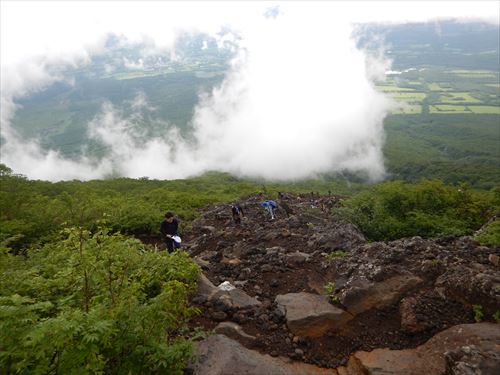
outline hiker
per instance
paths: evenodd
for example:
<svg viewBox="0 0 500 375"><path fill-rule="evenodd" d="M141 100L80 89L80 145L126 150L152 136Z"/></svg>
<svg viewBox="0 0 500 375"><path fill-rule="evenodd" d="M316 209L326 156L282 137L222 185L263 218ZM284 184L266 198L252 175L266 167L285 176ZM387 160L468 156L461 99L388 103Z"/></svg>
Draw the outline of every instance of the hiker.
<svg viewBox="0 0 500 375"><path fill-rule="evenodd" d="M291 214L293 214L293 210L290 207L286 202L284 199L279 199L279 203L280 207L284 210L288 218Z"/></svg>
<svg viewBox="0 0 500 375"><path fill-rule="evenodd" d="M175 218L173 213L169 211L165 215L165 219L161 222L160 229L161 235L167 250L171 254L174 250L174 248L180 248L180 238L178 234L178 227L179 223L177 219Z"/></svg>
<svg viewBox="0 0 500 375"><path fill-rule="evenodd" d="M277 204L275 201L271 200L268 200L261 203L262 208L263 207L268 211L271 217L271 219L272 221L275 217L275 212L277 208Z"/></svg>
<svg viewBox="0 0 500 375"><path fill-rule="evenodd" d="M232 217L235 224L237 225L241 224L242 217L244 217L244 213L242 208L239 203L240 202L237 202L232 205L231 204Z"/></svg>

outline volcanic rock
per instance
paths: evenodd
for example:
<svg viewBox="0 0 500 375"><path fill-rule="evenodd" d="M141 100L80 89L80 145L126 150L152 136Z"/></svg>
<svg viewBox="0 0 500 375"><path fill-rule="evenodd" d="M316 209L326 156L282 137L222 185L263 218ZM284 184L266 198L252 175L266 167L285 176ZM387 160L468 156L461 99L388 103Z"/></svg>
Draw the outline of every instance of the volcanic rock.
<svg viewBox="0 0 500 375"><path fill-rule="evenodd" d="M193 372L193 375L233 375L237 374L254 375L337 375L336 371L332 369L323 369L316 366L296 362L292 362L279 357L275 358L269 355L263 355L255 351L247 349L237 342L223 335L214 335L201 342L196 344L196 361L190 364L190 368Z"/></svg>
<svg viewBox="0 0 500 375"><path fill-rule="evenodd" d="M327 297L319 295L301 292L302 293L292 293L276 296L276 302L278 306L284 313L287 325L291 332L300 336L320 336L329 330L336 330L352 317L349 314L342 310L330 304Z"/></svg>

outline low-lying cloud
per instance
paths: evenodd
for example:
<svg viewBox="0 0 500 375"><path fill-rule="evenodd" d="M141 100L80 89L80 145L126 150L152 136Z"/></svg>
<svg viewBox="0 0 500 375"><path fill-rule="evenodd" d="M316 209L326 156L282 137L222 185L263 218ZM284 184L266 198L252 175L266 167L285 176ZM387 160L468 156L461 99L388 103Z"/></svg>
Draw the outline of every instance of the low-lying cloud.
<svg viewBox="0 0 500 375"><path fill-rule="evenodd" d="M191 121L192 133L188 140L183 138L174 124L158 123L164 130L161 136L148 134L141 127L142 111L155 112L148 105L147 98L141 94L128 106L134 113L125 115L123 111L107 102L88 125L88 136L103 145L107 155L97 161L84 151L82 158L69 160L54 150L43 150L35 140L27 141L21 138L10 125L15 109L13 98L27 95L63 78L45 68L27 70L31 75L21 77L9 87L2 87L2 145L1 160L15 171L36 179L58 180L65 179L92 179L113 176L164 178L182 178L213 170L226 171L240 176L259 177L275 180L289 180L313 177L318 174L345 170L364 173L374 180L384 176L382 151L383 141L383 119L394 104L374 88L373 79L388 69L387 61L369 56L355 47L350 24L337 14L318 14L317 8L304 12L303 8L291 7L272 12L273 17L263 15L253 22L242 26L233 40L239 47L223 82L211 92L201 93ZM89 63L89 59L80 59L79 64ZM137 62L128 62L136 68Z"/></svg>

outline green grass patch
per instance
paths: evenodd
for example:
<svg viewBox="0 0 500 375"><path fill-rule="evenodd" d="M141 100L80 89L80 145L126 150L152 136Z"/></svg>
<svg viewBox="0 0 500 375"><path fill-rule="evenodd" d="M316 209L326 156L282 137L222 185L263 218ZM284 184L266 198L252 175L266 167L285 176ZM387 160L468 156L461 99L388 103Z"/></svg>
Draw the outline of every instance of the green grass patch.
<svg viewBox="0 0 500 375"><path fill-rule="evenodd" d="M451 92L440 95L438 101L442 103L479 103L482 102L478 99L472 96L470 93L466 92Z"/></svg>
<svg viewBox="0 0 500 375"><path fill-rule="evenodd" d="M418 92L392 92L388 94L391 98L392 98L399 101L404 101L412 103L415 102L420 102L426 97L426 93Z"/></svg>
<svg viewBox="0 0 500 375"><path fill-rule="evenodd" d="M418 114L422 113L422 106L420 105L406 105L404 106L399 108L391 112L393 114Z"/></svg>
<svg viewBox="0 0 500 375"><path fill-rule="evenodd" d="M500 107L498 106L479 106L473 105L475 106L470 105L472 106L468 106L468 108L472 113L481 114L500 114Z"/></svg>
<svg viewBox="0 0 500 375"><path fill-rule="evenodd" d="M432 113L470 113L467 106L457 105L432 105L430 106L429 107L429 112Z"/></svg>
<svg viewBox="0 0 500 375"><path fill-rule="evenodd" d="M452 89L450 88L440 86L440 84L436 83L432 82L434 83L429 83L427 86L429 90L434 91L448 91Z"/></svg>
<svg viewBox="0 0 500 375"><path fill-rule="evenodd" d="M452 70L449 72L457 75L461 77L476 77L480 78L493 77L497 76L495 71L483 70Z"/></svg>
<svg viewBox="0 0 500 375"><path fill-rule="evenodd" d="M400 87L393 85L377 85L376 88L381 91L386 92L402 92L415 91L415 89L410 88Z"/></svg>
<svg viewBox="0 0 500 375"><path fill-rule="evenodd" d="M500 88L500 83L494 83L492 84L485 84L485 86L487 86L491 87Z"/></svg>

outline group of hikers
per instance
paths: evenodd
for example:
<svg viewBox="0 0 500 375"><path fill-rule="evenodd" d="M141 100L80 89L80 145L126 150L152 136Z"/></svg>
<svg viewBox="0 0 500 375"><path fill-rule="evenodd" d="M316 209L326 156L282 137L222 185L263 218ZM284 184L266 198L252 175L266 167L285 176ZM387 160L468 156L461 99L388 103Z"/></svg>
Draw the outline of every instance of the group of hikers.
<svg viewBox="0 0 500 375"><path fill-rule="evenodd" d="M178 232L179 230L179 220L175 218L173 213L169 211L165 213L164 219L160 225L160 232L165 247L169 253L173 252L175 249L180 248L181 240ZM231 211L233 222L238 225L240 225L244 216L245 216L244 211L239 202L236 202L231 205ZM271 220L274 220L276 216L277 204L274 200L265 200L260 205L269 213Z"/></svg>
<svg viewBox="0 0 500 375"><path fill-rule="evenodd" d="M175 218L173 213L169 211L170 212L166 212L164 220L161 222L160 229L161 236L165 247L169 253L180 247L181 239L178 232L179 228L179 220ZM260 205L266 212L269 216L271 221L275 219L278 208L278 204L275 200L269 199L261 201ZM235 225L241 225L242 220L245 216L244 211L239 202L235 202L230 205L232 218ZM278 191L278 200L280 207L288 218L293 212L287 203L286 204L287 196L283 193ZM315 202L313 193L311 191L311 203ZM260 193L259 197L264 200L264 194ZM327 207L328 211L332 207ZM332 195L330 191L328 195Z"/></svg>

